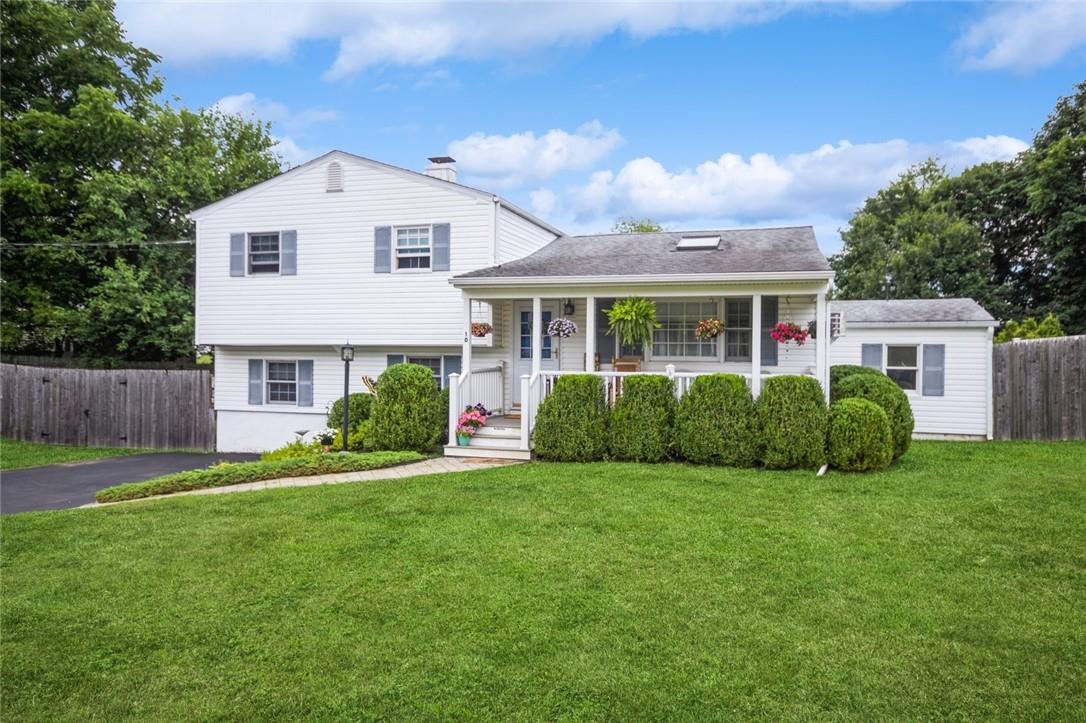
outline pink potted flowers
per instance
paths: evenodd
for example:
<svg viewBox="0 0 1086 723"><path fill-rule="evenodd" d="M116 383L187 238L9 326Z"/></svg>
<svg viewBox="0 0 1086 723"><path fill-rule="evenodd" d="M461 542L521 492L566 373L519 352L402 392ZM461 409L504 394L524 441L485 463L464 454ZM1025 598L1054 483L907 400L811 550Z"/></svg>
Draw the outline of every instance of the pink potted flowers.
<svg viewBox="0 0 1086 723"><path fill-rule="evenodd" d="M778 322L772 327L771 334L772 339L783 345L789 342L795 342L797 346L801 346L805 344L809 335L808 329L804 328L793 322Z"/></svg>
<svg viewBox="0 0 1086 723"><path fill-rule="evenodd" d="M486 414L473 407L467 409L459 415L456 431L458 446L467 446L470 442L471 437L475 434L478 429L486 424Z"/></svg>

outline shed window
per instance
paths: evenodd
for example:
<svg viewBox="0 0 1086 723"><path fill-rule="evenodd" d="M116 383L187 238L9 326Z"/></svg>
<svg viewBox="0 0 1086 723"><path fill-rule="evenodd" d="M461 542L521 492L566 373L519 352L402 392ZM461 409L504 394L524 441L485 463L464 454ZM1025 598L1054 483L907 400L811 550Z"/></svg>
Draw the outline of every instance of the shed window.
<svg viewBox="0 0 1086 723"><path fill-rule="evenodd" d="M297 361L268 361L266 377L267 381L267 398L269 403L297 404Z"/></svg>
<svg viewBox="0 0 1086 723"><path fill-rule="evenodd" d="M396 244L395 248L396 262L396 270L414 270L429 269L431 265L431 250L430 227L425 226L405 227L396 229Z"/></svg>
<svg viewBox="0 0 1086 723"><path fill-rule="evenodd" d="M751 361L752 327L752 299L727 299L725 305L725 361Z"/></svg>
<svg viewBox="0 0 1086 723"><path fill-rule="evenodd" d="M280 270L280 236L278 232L272 233L257 233L249 234L249 270L250 274L271 273L278 274Z"/></svg>
<svg viewBox="0 0 1086 723"><path fill-rule="evenodd" d="M886 374L898 384L904 390L917 390L918 354L918 347L914 345L901 346L887 345L886 350Z"/></svg>

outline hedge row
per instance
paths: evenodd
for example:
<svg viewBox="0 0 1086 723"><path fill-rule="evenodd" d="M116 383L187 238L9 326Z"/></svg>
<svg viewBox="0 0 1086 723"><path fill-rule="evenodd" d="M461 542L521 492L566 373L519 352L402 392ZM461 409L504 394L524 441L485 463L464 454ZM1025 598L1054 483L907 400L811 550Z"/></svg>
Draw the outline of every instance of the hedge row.
<svg viewBox="0 0 1086 723"><path fill-rule="evenodd" d="M121 484L101 490L95 494L97 502L115 502L197 489L219 487L289 477L310 476L344 472L364 471L423 460L424 456L415 452L374 452L363 454L325 454L313 456L301 456L277 460L243 463L221 463L202 470L193 470L167 475L142 482Z"/></svg>

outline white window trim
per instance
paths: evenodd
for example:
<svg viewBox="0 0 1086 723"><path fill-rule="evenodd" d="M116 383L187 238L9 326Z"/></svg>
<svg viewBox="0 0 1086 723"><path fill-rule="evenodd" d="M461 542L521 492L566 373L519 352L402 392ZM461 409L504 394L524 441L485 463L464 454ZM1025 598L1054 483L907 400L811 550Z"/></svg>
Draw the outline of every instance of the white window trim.
<svg viewBox="0 0 1086 723"><path fill-rule="evenodd" d="M247 276L275 276L282 275L282 232L278 230L274 231L246 232L246 244L245 267ZM277 270L273 272L268 271L254 272L252 260L252 236L270 236L275 235L277 242Z"/></svg>
<svg viewBox="0 0 1086 723"><path fill-rule="evenodd" d="M882 354L882 371L889 376L888 371L892 369L896 370L915 371L915 387L912 389L906 389L899 386L907 395L923 396L922 391L922 375L923 343L888 343L884 342ZM914 367L904 367L896 366L892 367L888 365L890 347L910 347L916 349L916 361ZM944 388L945 386L945 368L944 370Z"/></svg>
<svg viewBox="0 0 1086 723"><path fill-rule="evenodd" d="M689 356L657 355L654 351L657 347L655 343L651 344L648 352L645 356L645 361L674 361L695 363L696 362L709 363L722 361L724 337L722 333L716 340L716 353L710 356ZM668 297L654 301L654 303L684 303L705 304L714 303L713 299L702 298L672 298ZM723 299L719 302L714 302L717 308L715 313L719 319L723 303ZM618 345L620 341L616 334L616 348L622 348Z"/></svg>
<svg viewBox="0 0 1086 723"><path fill-rule="evenodd" d="M294 359L264 359L264 392L266 403L270 405L290 407L298 407L298 402L299 383L298 374L298 360ZM279 383L294 384L295 388L295 399L293 402L287 401L272 401L270 384ZM284 363L293 364L294 368L294 378L293 382L278 380L271 380L269 370L272 363Z"/></svg>
<svg viewBox="0 0 1086 723"><path fill-rule="evenodd" d="M753 338L755 331L753 328L754 311L753 306L753 297L743 296L736 296L723 299L721 305L721 314L720 318L725 322L725 329L721 334L721 340L719 344L720 350L720 357L723 363L739 363L748 364L752 362L753 346ZM730 330L737 331L748 331L752 334L749 346L751 350L750 354L742 358L730 358L727 353L727 332L729 328L727 325L727 303L730 301L747 301L751 307L749 312L751 327L737 327Z"/></svg>
<svg viewBox="0 0 1086 723"><path fill-rule="evenodd" d="M391 264L393 273L431 273L433 261L433 224L406 224L391 227ZM428 241L427 247L428 253L424 256L429 259L430 265L424 268L399 268L398 259L399 259L398 230L422 229L427 229ZM415 258L422 258L422 254L411 255Z"/></svg>

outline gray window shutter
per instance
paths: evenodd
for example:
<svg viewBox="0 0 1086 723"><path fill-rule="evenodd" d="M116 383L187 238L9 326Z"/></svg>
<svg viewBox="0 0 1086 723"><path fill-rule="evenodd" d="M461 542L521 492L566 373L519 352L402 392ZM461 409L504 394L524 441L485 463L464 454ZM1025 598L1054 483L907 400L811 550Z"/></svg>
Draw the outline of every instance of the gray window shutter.
<svg viewBox="0 0 1086 723"><path fill-rule="evenodd" d="M922 394L926 396L944 396L944 388L945 344L923 344L923 362Z"/></svg>
<svg viewBox="0 0 1086 723"><path fill-rule="evenodd" d="M260 359L248 359L249 375L249 398L248 400L250 405L261 405L263 398L263 378L264 362Z"/></svg>
<svg viewBox="0 0 1086 723"><path fill-rule="evenodd" d="M779 298L775 296L763 296L761 300L761 366L776 366L778 362L778 344L771 336L773 326L779 321Z"/></svg>
<svg viewBox="0 0 1086 723"><path fill-rule="evenodd" d="M460 355L444 355L444 377L442 381L442 388L446 387L448 384L448 378L450 374L455 373L460 374L462 370L462 360Z"/></svg>
<svg viewBox="0 0 1086 723"><path fill-rule="evenodd" d="M432 248L431 271L446 271L450 270L450 224L444 223L442 224L434 224L432 227Z"/></svg>
<svg viewBox="0 0 1086 723"><path fill-rule="evenodd" d="M602 364L610 364L615 356L615 337L607 333L609 328L609 319L606 312L614 303L615 299L598 299L596 301L596 351ZM514 337L518 345L520 337L519 323L518 318ZM588 363L592 365L592 359Z"/></svg>
<svg viewBox="0 0 1086 723"><path fill-rule="evenodd" d="M230 276L235 277L245 276L246 237L245 233L230 233Z"/></svg>
<svg viewBox="0 0 1086 723"><path fill-rule="evenodd" d="M313 406L313 360L299 360L297 363L297 385L298 389L297 398L297 406L308 407Z"/></svg>
<svg viewBox="0 0 1086 723"><path fill-rule="evenodd" d="M883 344L862 344L861 357L861 362L862 366L874 368L882 371L883 349Z"/></svg>
<svg viewBox="0 0 1086 723"><path fill-rule="evenodd" d="M297 232L294 230L281 231L280 244L280 275L296 275L297 271Z"/></svg>
<svg viewBox="0 0 1086 723"><path fill-rule="evenodd" d="M398 364L404 363L405 360L405 356L401 354L389 354L386 358L386 367L389 367Z"/></svg>
<svg viewBox="0 0 1086 723"><path fill-rule="evenodd" d="M390 273L392 264L391 251L391 226L377 226L374 232L374 273Z"/></svg>

